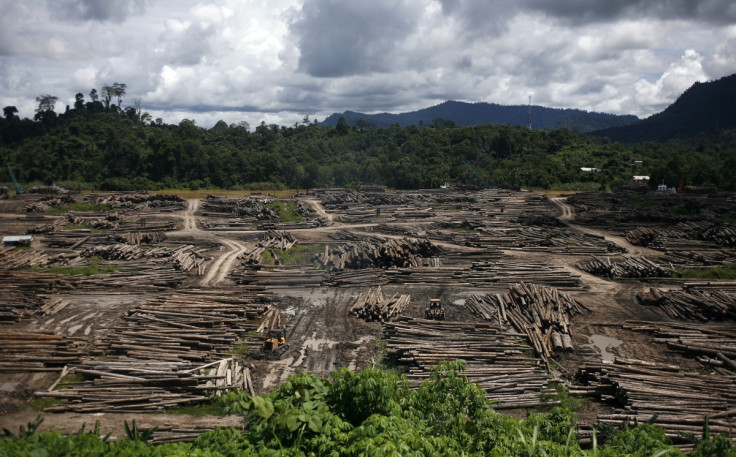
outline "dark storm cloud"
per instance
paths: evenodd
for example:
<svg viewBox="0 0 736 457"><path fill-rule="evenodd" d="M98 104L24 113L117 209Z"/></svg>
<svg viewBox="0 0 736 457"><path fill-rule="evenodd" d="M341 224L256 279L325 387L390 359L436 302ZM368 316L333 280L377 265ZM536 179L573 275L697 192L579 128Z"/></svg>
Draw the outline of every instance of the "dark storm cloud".
<svg viewBox="0 0 736 457"><path fill-rule="evenodd" d="M365 73L390 71L392 65L391 58L392 50L414 31L418 17L421 12L407 1L375 0L371 2L347 2L340 0L307 0L304 4L301 14L291 25L291 31L300 51L300 55L298 63L299 69L310 75L320 77L337 77Z"/></svg>
<svg viewBox="0 0 736 457"><path fill-rule="evenodd" d="M94 21L121 23L130 15L139 14L143 13L150 0L48 0L48 6L51 16L57 15L60 19L73 22Z"/></svg>
<svg viewBox="0 0 736 457"><path fill-rule="evenodd" d="M492 27L499 28L503 20L520 11L537 12L573 24L584 22L603 22L621 19L636 19L643 18L695 20L708 23L725 24L736 22L736 4L731 0L608 0L602 1L580 0L520 0L511 4L481 0L441 0L443 11L450 16L456 16L477 29L487 30Z"/></svg>

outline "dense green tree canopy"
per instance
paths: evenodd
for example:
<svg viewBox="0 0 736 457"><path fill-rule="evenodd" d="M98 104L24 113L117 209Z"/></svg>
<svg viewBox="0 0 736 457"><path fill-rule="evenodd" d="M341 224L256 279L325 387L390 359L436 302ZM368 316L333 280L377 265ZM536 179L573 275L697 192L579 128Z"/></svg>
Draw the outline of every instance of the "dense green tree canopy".
<svg viewBox="0 0 736 457"><path fill-rule="evenodd" d="M102 102L94 90L88 103L79 92L73 107L58 115L46 103L34 120L18 118L15 107L5 107L0 123L0 152L23 184L56 182L71 187L89 187L113 190L191 186L198 187L242 188L259 185L296 188L381 184L398 189L436 187L445 182L461 187L501 186L506 187L602 189L623 184L634 175L651 175L654 187L662 181L674 187L684 175L688 184L736 189L736 176L729 172L734 169L736 131L723 131L716 139L693 142L650 143L626 146L564 130L539 131L517 126L499 125L458 126L440 119L422 127L393 125L383 129L370 128L365 122L356 127L343 119L334 127L318 125L307 120L290 128L262 123L251 132L246 122L228 125L223 121L206 130L187 118L177 125L168 125L142 111L140 105L123 109L109 102L115 97L120 101L126 90L123 84L102 87ZM602 171L581 171L581 167L596 168ZM643 167L634 167L634 161L642 161Z"/></svg>

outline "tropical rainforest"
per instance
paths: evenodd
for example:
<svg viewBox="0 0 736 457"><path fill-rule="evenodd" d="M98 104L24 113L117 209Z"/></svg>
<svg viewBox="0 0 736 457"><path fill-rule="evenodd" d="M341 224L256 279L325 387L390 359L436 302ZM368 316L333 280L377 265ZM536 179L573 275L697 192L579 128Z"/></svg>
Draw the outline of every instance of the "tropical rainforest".
<svg viewBox="0 0 736 457"><path fill-rule="evenodd" d="M350 123L342 117L333 128L308 119L289 127L262 123L253 129L244 122L229 125L222 121L210 128L203 128L187 118L178 124L168 124L142 111L139 105L121 109L112 96L86 102L80 92L74 105L58 115L53 109L56 98L49 95L39 97L39 107L33 119L21 119L15 106L5 106L0 123L0 154L22 185L55 184L71 189L128 190L159 190L164 188L291 189L340 186L353 187L373 183L399 189L428 188L447 183L459 187L493 187L553 189L607 189L627 183L634 175L651 175L650 185L666 184L675 187L684 178L686 184L736 190L736 129L724 129L715 134L665 141L624 144L563 129L535 130L520 126L493 124L458 126L451 120L436 119L428 124L371 128L367 121ZM10 184L10 177L0 180Z"/></svg>
<svg viewBox="0 0 736 457"><path fill-rule="evenodd" d="M344 369L332 373L330 381L311 374L294 375L275 391L255 398L240 392L231 392L220 399L224 413L244 415L244 430L220 429L200 435L194 442L157 445L145 444L153 432L125 423L127 440L111 441L99 436L99 427L64 437L57 430L39 434L35 429L38 421L15 433L6 430L0 440L0 455L11 457L28 456L50 457L93 456L357 456L396 457L419 456L508 456L531 457L595 456L670 457L686 455L673 446L662 430L651 424L624 424L620 432L609 426L595 430L585 449L581 448L575 413L560 406L519 419L498 414L480 386L470 384L463 375L463 361L439 363L428 380L414 390L410 389L405 377L376 369L354 373ZM695 444L691 457L735 457L736 450L727 436L710 437L705 429L703 437L689 437Z"/></svg>

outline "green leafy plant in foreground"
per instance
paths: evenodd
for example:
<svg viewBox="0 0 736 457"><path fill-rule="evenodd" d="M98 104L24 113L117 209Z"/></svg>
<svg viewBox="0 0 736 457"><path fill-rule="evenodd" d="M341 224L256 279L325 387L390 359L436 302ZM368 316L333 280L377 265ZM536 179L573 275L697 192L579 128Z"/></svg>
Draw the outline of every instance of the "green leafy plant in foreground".
<svg viewBox="0 0 736 457"><path fill-rule="evenodd" d="M684 455L673 446L662 430L650 424L624 424L620 432L601 424L594 436L593 449L582 449L578 444L576 414L559 407L521 419L503 416L494 410L483 389L469 382L464 375L464 362L441 362L417 389L410 389L405 376L373 369L355 373L345 370L333 372L329 381L310 374L294 375L277 390L261 396L252 396L235 390L220 398L219 403L226 413L243 415L244 430L220 429L200 435L193 443L147 445L144 441L150 438L152 431L125 424L128 440L109 442L94 433L81 433L64 437L56 431L41 433L28 429L16 436L8 432L0 441L0 455L9 457L24 456L202 456L408 456L573 457L596 456L671 457ZM707 426L702 439L698 440L692 455L696 457L736 457L730 438L720 436L710 438Z"/></svg>

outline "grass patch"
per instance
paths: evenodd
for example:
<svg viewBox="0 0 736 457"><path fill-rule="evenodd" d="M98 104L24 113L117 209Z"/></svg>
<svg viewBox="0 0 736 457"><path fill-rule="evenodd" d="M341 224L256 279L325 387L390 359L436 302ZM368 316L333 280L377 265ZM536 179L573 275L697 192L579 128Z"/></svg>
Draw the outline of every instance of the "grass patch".
<svg viewBox="0 0 736 457"><path fill-rule="evenodd" d="M692 215L696 215L700 214L700 206L697 202L688 199L684 202L683 206L670 207L667 211L668 214L685 216Z"/></svg>
<svg viewBox="0 0 736 457"><path fill-rule="evenodd" d="M223 416L223 407L215 401L212 401L207 403L196 405L179 406L165 409L165 414L180 415L186 415L194 417L199 417L208 415L219 416Z"/></svg>
<svg viewBox="0 0 736 457"><path fill-rule="evenodd" d="M87 212L100 212L111 211L112 209L109 205L101 203L81 202L75 202L75 203L56 206L51 208L46 211L48 212L57 213L70 211Z"/></svg>
<svg viewBox="0 0 736 457"><path fill-rule="evenodd" d="M246 343L241 343L234 346L231 351L232 355L238 358L243 359L244 359L248 351L248 344Z"/></svg>
<svg viewBox="0 0 736 457"><path fill-rule="evenodd" d="M274 201L266 205L266 206L272 209L278 216L283 222L300 222L303 220L303 216L296 212L296 203L291 201L285 202L278 201Z"/></svg>
<svg viewBox="0 0 736 457"><path fill-rule="evenodd" d="M673 277L678 278L704 279L708 280L711 279L716 279L731 280L736 279L736 264L729 264L720 266L710 267L702 269L677 269L673 275Z"/></svg>
<svg viewBox="0 0 736 457"><path fill-rule="evenodd" d="M67 266L43 267L32 267L25 270L31 272L51 273L67 275L78 275L87 276L101 274L109 274L117 271L117 266L112 264L102 264L94 263L89 265Z"/></svg>
<svg viewBox="0 0 736 457"><path fill-rule="evenodd" d="M241 197L256 194L266 194L275 196L277 198L290 198L298 192L292 189L282 190L263 189L257 190L229 189L199 189L195 190L183 189L164 189L166 190L155 191L150 193L166 195L177 195L185 199L200 199L209 195L213 195L223 197Z"/></svg>
<svg viewBox="0 0 736 457"><path fill-rule="evenodd" d="M277 249L274 250L280 265L296 265L307 266L312 265L311 260L314 255L315 254L324 252L324 245L299 245L285 251L281 251ZM262 263L265 265L276 265L276 260L270 250L267 250L261 253L262 259Z"/></svg>
<svg viewBox="0 0 736 457"><path fill-rule="evenodd" d="M720 218L721 221L728 224L735 225L736 225L736 218L730 217L726 217L724 218Z"/></svg>
<svg viewBox="0 0 736 457"><path fill-rule="evenodd" d="M62 230L78 230L89 229L91 233L102 233L109 232L111 229L103 228L105 229L97 228L92 228L85 224L68 224L64 226L63 225Z"/></svg>
<svg viewBox="0 0 736 457"><path fill-rule="evenodd" d="M61 401L59 399L50 397L35 397L30 406L35 411L43 411L44 409L58 405Z"/></svg>

